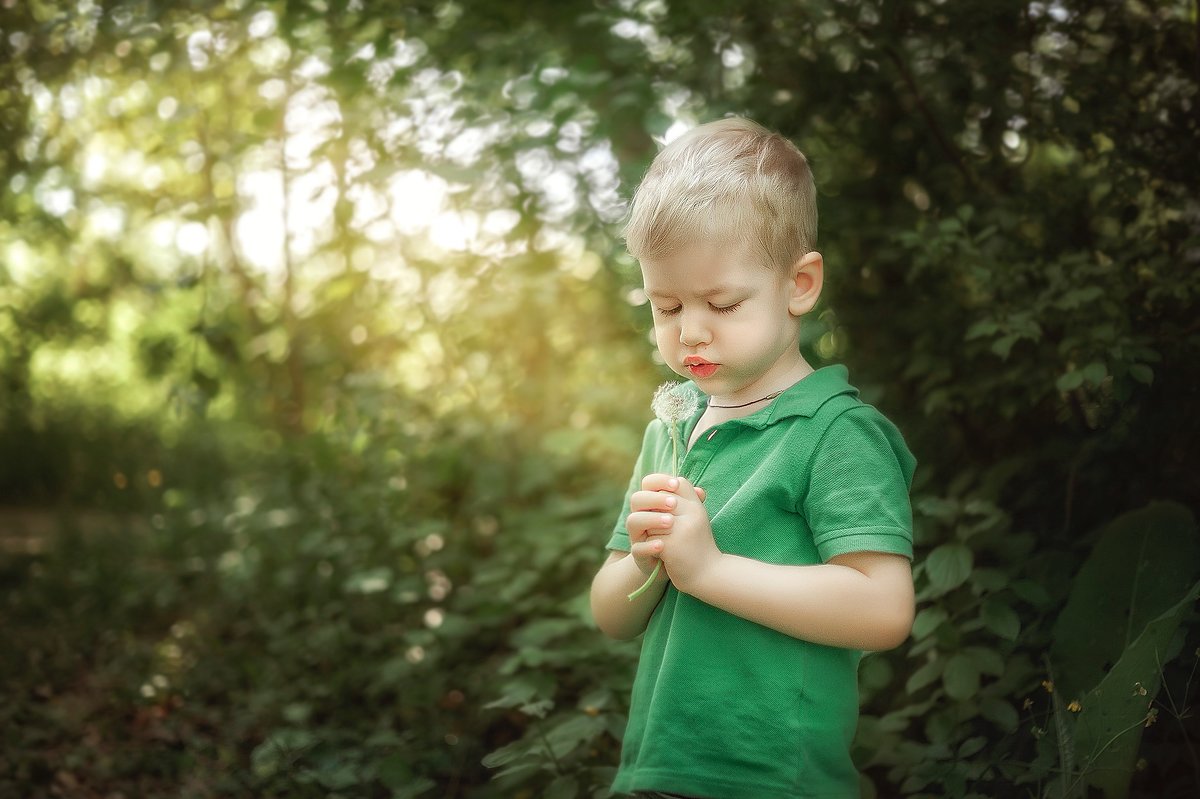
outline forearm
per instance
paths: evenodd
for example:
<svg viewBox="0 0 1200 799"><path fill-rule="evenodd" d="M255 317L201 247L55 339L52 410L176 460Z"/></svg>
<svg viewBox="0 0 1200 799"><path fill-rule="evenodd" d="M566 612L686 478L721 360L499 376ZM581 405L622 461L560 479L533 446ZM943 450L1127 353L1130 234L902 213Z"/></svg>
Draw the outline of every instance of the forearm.
<svg viewBox="0 0 1200 799"><path fill-rule="evenodd" d="M902 643L911 629L912 611L867 575L853 568L837 564L799 565L777 565L723 553L692 585L680 589L711 605L793 637L831 646L871 651L890 649Z"/></svg>
<svg viewBox="0 0 1200 799"><path fill-rule="evenodd" d="M651 586L643 593L631 601L628 596L643 585L647 579L630 554L621 559L607 564L599 570L592 582L590 600L593 617L601 631L611 638L622 640L632 639L644 631L649 619L665 590L667 581L666 568L660 569Z"/></svg>

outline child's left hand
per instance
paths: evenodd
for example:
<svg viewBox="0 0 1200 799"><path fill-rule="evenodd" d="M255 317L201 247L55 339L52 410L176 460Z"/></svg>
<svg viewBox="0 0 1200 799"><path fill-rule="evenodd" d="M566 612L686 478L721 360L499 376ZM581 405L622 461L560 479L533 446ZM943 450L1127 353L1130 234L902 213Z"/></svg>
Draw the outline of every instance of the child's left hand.
<svg viewBox="0 0 1200 799"><path fill-rule="evenodd" d="M659 556L662 560L670 578L678 590L688 592L699 576L716 563L721 554L714 541L710 521L701 495L686 478L656 473L645 476L642 482L642 490L659 492L673 496L676 500L671 510L672 522L668 532L659 538L662 548Z"/></svg>

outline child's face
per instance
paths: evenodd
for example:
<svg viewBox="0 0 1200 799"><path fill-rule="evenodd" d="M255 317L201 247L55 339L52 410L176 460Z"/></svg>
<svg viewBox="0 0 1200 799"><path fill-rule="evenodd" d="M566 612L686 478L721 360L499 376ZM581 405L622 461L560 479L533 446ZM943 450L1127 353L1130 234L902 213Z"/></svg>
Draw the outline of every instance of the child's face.
<svg viewBox="0 0 1200 799"><path fill-rule="evenodd" d="M719 247L701 244L661 259L646 259L641 262L645 291L653 307L656 342L667 365L679 375L694 380L706 394L730 402L753 400L790 385L798 363L804 363L798 348L799 314L809 310L797 304L797 296L806 278L797 279L795 269L786 275L746 257L741 248Z"/></svg>

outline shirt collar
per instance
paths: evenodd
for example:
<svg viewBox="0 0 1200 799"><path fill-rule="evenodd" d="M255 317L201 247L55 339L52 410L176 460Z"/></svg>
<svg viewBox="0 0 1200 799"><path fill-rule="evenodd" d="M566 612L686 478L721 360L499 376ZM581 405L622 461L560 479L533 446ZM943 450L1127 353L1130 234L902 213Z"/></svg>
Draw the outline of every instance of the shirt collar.
<svg viewBox="0 0 1200 799"><path fill-rule="evenodd" d="M825 402L834 397L843 394L859 395L858 389L848 383L848 368L841 364L832 364L816 370L792 385L766 407L748 416L730 421L761 429L777 421L794 416L812 417ZM696 418L703 413L707 398L692 380L687 383L699 396L701 406Z"/></svg>

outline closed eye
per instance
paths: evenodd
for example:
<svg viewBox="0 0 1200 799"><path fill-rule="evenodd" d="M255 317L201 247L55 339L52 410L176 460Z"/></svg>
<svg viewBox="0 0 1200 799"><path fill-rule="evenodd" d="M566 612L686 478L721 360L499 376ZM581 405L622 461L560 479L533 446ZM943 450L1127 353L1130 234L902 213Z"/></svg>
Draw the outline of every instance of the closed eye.
<svg viewBox="0 0 1200 799"><path fill-rule="evenodd" d="M717 306L710 304L710 308L715 312L722 314L727 314L735 312L739 308L742 303L740 302L727 306ZM672 316L679 313L682 306L675 306L677 307L667 309L655 307L655 312L663 316Z"/></svg>

